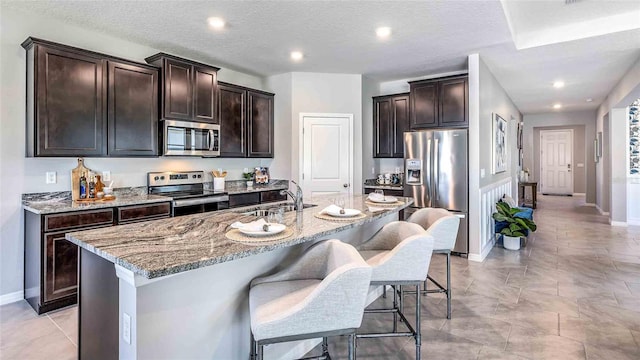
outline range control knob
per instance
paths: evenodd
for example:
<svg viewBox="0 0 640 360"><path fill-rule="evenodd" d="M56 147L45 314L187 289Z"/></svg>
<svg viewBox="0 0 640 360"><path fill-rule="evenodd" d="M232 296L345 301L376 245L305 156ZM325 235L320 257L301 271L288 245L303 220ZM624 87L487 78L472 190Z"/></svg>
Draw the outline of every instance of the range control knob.
<svg viewBox="0 0 640 360"><path fill-rule="evenodd" d="M195 173L193 176L192 174L192 178L196 178L196 177Z"/></svg>
<svg viewBox="0 0 640 360"><path fill-rule="evenodd" d="M156 175L154 178L155 181L158 181L159 179L158 175L157 177Z"/></svg>
<svg viewBox="0 0 640 360"><path fill-rule="evenodd" d="M199 174L198 176L197 174L197 178L201 178L203 176Z"/></svg>
<svg viewBox="0 0 640 360"><path fill-rule="evenodd" d="M165 176L161 176L160 179L163 180L165 179Z"/></svg>

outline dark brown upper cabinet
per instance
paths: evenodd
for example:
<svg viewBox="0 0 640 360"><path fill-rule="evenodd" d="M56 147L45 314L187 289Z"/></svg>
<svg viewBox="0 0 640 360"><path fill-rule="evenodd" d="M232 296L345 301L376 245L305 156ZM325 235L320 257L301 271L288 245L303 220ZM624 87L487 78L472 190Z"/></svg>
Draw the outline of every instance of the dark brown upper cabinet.
<svg viewBox="0 0 640 360"><path fill-rule="evenodd" d="M402 158L404 155L404 132L409 130L409 94L398 94L373 98L374 124L373 129L374 143L374 157L379 158Z"/></svg>
<svg viewBox="0 0 640 360"><path fill-rule="evenodd" d="M418 129L445 127L468 127L468 77L465 75L444 78L423 80L410 82L410 105L411 119L410 126L411 130Z"/></svg>
<svg viewBox="0 0 640 360"><path fill-rule="evenodd" d="M247 146L246 142L247 136L246 104L247 91L243 88L228 84L219 83L219 107L220 135L220 157L247 157Z"/></svg>
<svg viewBox="0 0 640 360"><path fill-rule="evenodd" d="M274 95L257 91L248 90L248 157L273 158L274 149Z"/></svg>
<svg viewBox="0 0 640 360"><path fill-rule="evenodd" d="M104 156L107 152L106 136L107 132L106 109L105 103L106 95L106 60L97 54L36 39L28 38L22 45L27 51L27 105L26 110L27 132L27 156Z"/></svg>
<svg viewBox="0 0 640 360"><path fill-rule="evenodd" d="M158 156L158 68L137 64L113 61L108 61L108 68L108 152L109 156Z"/></svg>
<svg viewBox="0 0 640 360"><path fill-rule="evenodd" d="M27 156L48 157L84 156L88 157L109 156L157 156L158 88L158 68L90 51L29 37L22 45L27 51L27 135L26 150Z"/></svg>
<svg viewBox="0 0 640 360"><path fill-rule="evenodd" d="M219 68L163 53L159 53L145 59L147 63L162 67L161 92L161 119L195 121L211 123L219 123L217 110L218 100L217 72Z"/></svg>
<svg viewBox="0 0 640 360"><path fill-rule="evenodd" d="M274 94L227 83L219 82L219 98L218 111L220 123L220 139L221 157L241 157L272 158L274 143Z"/></svg>

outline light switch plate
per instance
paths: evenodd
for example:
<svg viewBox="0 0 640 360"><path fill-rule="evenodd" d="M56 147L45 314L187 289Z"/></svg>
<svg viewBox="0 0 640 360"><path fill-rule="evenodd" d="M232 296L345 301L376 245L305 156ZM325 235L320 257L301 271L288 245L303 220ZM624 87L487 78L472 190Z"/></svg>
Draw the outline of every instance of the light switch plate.
<svg viewBox="0 0 640 360"><path fill-rule="evenodd" d="M110 171L103 171L102 174L102 181L111 181L111 175Z"/></svg>
<svg viewBox="0 0 640 360"><path fill-rule="evenodd" d="M575 165L579 168L580 168L584 167L584 163L578 163Z"/></svg>
<svg viewBox="0 0 640 360"><path fill-rule="evenodd" d="M481 169L480 172L481 179L482 178L486 177L485 176L485 169Z"/></svg>
<svg viewBox="0 0 640 360"><path fill-rule="evenodd" d="M122 334L123 340L128 344L132 343L131 342L131 320L130 315L126 314L128 313L123 313L122 326L123 326L122 330Z"/></svg>
<svg viewBox="0 0 640 360"><path fill-rule="evenodd" d="M46 184L55 184L57 181L56 173L55 171L53 172L46 172Z"/></svg>

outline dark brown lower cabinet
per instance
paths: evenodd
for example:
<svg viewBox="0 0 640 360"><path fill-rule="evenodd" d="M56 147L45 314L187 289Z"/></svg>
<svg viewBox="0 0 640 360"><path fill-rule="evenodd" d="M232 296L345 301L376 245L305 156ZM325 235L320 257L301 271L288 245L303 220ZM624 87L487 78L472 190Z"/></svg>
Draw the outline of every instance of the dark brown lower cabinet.
<svg viewBox="0 0 640 360"><path fill-rule="evenodd" d="M41 215L25 210L24 280L25 298L38 314L40 314L77 303L78 279L78 259L79 247L65 239L65 234L69 232L100 228L127 223L169 217L171 212L170 202L136 205L123 207Z"/></svg>
<svg viewBox="0 0 640 360"><path fill-rule="evenodd" d="M238 194L233 194L229 195L229 207L231 208L255 205L272 202L283 201L287 201L287 195L280 195L280 190L269 190L267 191Z"/></svg>

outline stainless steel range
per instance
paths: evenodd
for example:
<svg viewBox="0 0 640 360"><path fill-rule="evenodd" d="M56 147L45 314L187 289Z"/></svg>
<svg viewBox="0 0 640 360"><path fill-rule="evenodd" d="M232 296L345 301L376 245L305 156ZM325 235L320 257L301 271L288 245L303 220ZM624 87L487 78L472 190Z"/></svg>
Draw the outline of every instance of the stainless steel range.
<svg viewBox="0 0 640 360"><path fill-rule="evenodd" d="M227 209L229 206L229 198L227 193L223 191L215 191L204 188L204 182L205 176L203 171L190 171L186 172L152 172L148 173L148 193L158 195L169 196L173 198L172 216L178 216Z"/></svg>

